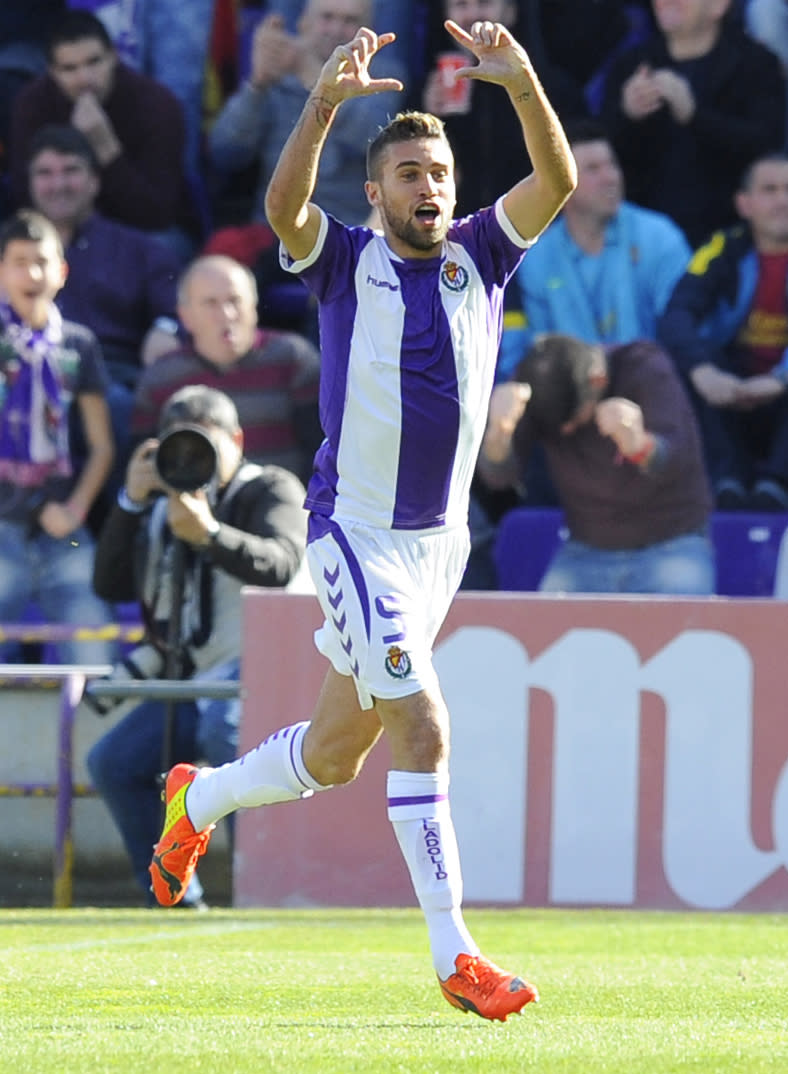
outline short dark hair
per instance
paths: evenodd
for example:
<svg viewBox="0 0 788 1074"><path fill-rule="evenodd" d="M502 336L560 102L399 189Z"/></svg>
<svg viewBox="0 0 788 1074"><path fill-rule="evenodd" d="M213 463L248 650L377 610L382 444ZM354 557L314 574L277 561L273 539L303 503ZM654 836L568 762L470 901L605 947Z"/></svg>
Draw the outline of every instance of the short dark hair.
<svg viewBox="0 0 788 1074"><path fill-rule="evenodd" d="M215 426L232 435L240 429L240 422L236 406L230 397L223 392L204 385L192 384L183 387L173 393L165 403L160 415L159 426L161 432L174 425L189 424Z"/></svg>
<svg viewBox="0 0 788 1074"><path fill-rule="evenodd" d="M760 155L750 162L743 172L737 188L739 192L749 190L753 182L755 170L762 164L767 163L779 163L783 164L788 163L788 154L784 151L775 151L766 153Z"/></svg>
<svg viewBox="0 0 788 1074"><path fill-rule="evenodd" d="M601 122L595 119L582 117L568 120L563 124L565 135L570 146L602 141L612 145L612 141L609 131Z"/></svg>
<svg viewBox="0 0 788 1074"><path fill-rule="evenodd" d="M14 241L29 241L39 243L49 240L54 240L61 259L64 255L63 246L59 233L52 222L44 215L36 211L28 209L23 209L15 213L3 222L0 232L0 260L4 257L9 244Z"/></svg>
<svg viewBox="0 0 788 1074"><path fill-rule="evenodd" d="M601 345L588 343L572 336L555 333L538 336L528 352L516 368L513 379L529 385L532 389L527 411L535 425L542 434L553 435L559 432L562 426L573 418L584 404L594 398L595 390L591 377L592 371L601 364L604 369L605 351Z"/></svg>
<svg viewBox="0 0 788 1074"><path fill-rule="evenodd" d="M370 143L367 150L366 159L367 178L375 182L379 179L381 159L390 145L401 143L418 139L433 138L442 141L450 148L443 121L430 113L414 111L400 112L382 128Z"/></svg>
<svg viewBox="0 0 788 1074"><path fill-rule="evenodd" d="M98 175L100 171L99 163L91 144L84 134L78 129L68 124L47 124L36 132L30 142L27 155L28 169L34 160L42 151L51 150L61 154L79 157L86 163L92 172Z"/></svg>
<svg viewBox="0 0 788 1074"><path fill-rule="evenodd" d="M85 40L98 40L107 50L114 50L114 43L104 23L90 11L79 9L72 9L63 12L52 24L46 39L46 55L48 62L52 62L55 49L63 44L72 44Z"/></svg>

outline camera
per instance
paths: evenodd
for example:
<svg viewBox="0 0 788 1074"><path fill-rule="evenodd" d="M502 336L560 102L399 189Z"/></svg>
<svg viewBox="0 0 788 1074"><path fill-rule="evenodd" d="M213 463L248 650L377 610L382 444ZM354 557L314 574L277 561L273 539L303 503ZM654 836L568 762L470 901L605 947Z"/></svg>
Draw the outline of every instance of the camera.
<svg viewBox="0 0 788 1074"><path fill-rule="evenodd" d="M154 462L160 478L170 488L178 492L193 492L210 487L216 478L218 461L216 447L207 432L198 425L182 424L173 427L162 436L154 456Z"/></svg>

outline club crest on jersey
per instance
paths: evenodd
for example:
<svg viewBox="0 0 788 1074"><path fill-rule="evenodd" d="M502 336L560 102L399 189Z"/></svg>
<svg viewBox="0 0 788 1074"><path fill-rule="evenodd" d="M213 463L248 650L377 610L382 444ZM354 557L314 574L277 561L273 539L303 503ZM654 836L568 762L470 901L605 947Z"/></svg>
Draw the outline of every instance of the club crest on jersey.
<svg viewBox="0 0 788 1074"><path fill-rule="evenodd" d="M453 261L447 261L442 266L440 277L442 283L449 290L456 293L461 292L467 288L469 281L469 275L466 269L461 265Z"/></svg>
<svg viewBox="0 0 788 1074"><path fill-rule="evenodd" d="M408 653L402 650L397 645L392 645L388 650L385 662L385 667L388 673L393 677L399 679L403 679L409 675L412 669L412 665Z"/></svg>

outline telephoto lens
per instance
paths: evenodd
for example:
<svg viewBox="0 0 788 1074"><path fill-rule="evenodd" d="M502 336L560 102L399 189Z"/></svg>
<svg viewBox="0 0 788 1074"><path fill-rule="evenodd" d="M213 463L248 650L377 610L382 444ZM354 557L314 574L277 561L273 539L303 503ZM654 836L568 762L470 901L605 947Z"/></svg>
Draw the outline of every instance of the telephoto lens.
<svg viewBox="0 0 788 1074"><path fill-rule="evenodd" d="M178 492L192 492L209 487L215 477L217 466L217 456L215 447L209 435L199 426L191 425L180 425L174 427L161 438L155 456L156 469L163 482L170 488Z"/></svg>

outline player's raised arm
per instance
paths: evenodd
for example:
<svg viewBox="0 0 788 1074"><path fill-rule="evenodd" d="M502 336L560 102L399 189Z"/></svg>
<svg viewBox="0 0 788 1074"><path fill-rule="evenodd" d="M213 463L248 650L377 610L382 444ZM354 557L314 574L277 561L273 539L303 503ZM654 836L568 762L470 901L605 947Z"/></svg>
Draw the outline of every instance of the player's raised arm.
<svg viewBox="0 0 788 1074"><path fill-rule="evenodd" d="M576 186L577 174L575 162L561 125L538 79L526 52L501 23L475 22L468 33L450 19L444 25L457 42L472 53L479 63L456 71L456 77L474 78L502 85L508 93L522 126L525 144L532 163L533 171L505 195L504 203L508 217L524 238L535 238L555 216Z"/></svg>
<svg viewBox="0 0 788 1074"><path fill-rule="evenodd" d="M373 79L369 72L370 61L377 52L396 38L393 33L378 34L363 26L351 41L335 49L323 68L298 121L281 153L268 187L265 204L267 220L293 258L298 259L306 256L314 247L319 225L318 209L310 203L317 177L321 152L336 111L343 101L353 97L393 90L402 90L402 83L396 79Z"/></svg>

